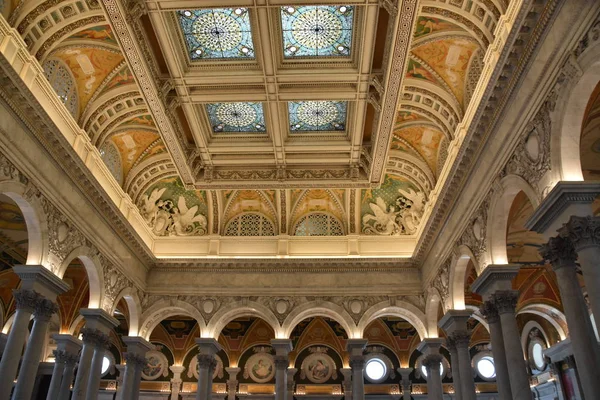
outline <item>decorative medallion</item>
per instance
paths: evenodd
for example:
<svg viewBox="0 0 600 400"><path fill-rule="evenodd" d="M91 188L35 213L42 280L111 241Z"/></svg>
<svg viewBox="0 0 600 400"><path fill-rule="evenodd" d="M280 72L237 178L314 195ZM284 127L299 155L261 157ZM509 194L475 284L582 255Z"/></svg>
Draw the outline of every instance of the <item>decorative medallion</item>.
<svg viewBox="0 0 600 400"><path fill-rule="evenodd" d="M344 131L346 127L347 101L301 101L299 102L289 102L288 105L290 128L292 132L307 132L330 131Z"/></svg>
<svg viewBox="0 0 600 400"><path fill-rule="evenodd" d="M244 377L246 378L250 377L255 383L266 383L272 380L275 374L275 369L273 356L264 352L260 352L251 356L246 363L244 371Z"/></svg>
<svg viewBox="0 0 600 400"><path fill-rule="evenodd" d="M261 133L266 132L264 117L263 106L261 102L253 103L235 102L237 103L210 103L205 106L209 118L213 133Z"/></svg>
<svg viewBox="0 0 600 400"><path fill-rule="evenodd" d="M167 377L168 375L168 368L169 364L167 359L165 355L158 351L151 351L146 354L147 365L143 369L141 375L146 380L157 380L160 376Z"/></svg>
<svg viewBox="0 0 600 400"><path fill-rule="evenodd" d="M195 355L190 361L187 374L188 378L192 378L192 376L197 380L199 376L199 372L198 359ZM217 378L223 378L224 374L223 369L224 371L222 359L217 355L215 355L215 359L217 364L213 373L213 380Z"/></svg>
<svg viewBox="0 0 600 400"><path fill-rule="evenodd" d="M180 10L177 13L191 60L210 59L253 59L255 56L249 17L249 12L247 8L221 8L213 9Z"/></svg>
<svg viewBox="0 0 600 400"><path fill-rule="evenodd" d="M331 57L339 56L346 57L350 55L352 35L354 8L350 6L286 6L281 8L281 18L283 38L283 50L285 58L302 57L316 57L320 56Z"/></svg>
<svg viewBox="0 0 600 400"><path fill-rule="evenodd" d="M306 378L314 383L321 384L327 382L330 378L337 379L337 369L335 363L331 357L324 352L328 349L320 348L316 348L310 350L315 352L306 357L302 363L301 368L301 378L304 379Z"/></svg>

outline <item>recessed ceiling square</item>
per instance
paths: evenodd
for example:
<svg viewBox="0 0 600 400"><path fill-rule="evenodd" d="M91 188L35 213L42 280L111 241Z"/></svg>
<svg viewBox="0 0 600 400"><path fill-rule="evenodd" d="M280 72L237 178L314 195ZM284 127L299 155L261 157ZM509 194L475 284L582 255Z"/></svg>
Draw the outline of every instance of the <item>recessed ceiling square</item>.
<svg viewBox="0 0 600 400"><path fill-rule="evenodd" d="M217 8L213 9L177 10L179 21L185 40L190 60L213 59L254 59L255 55L248 8Z"/></svg>
<svg viewBox="0 0 600 400"><path fill-rule="evenodd" d="M283 53L286 58L303 57L346 57L350 56L353 26L354 6L286 6L281 8L281 18L283 38Z"/></svg>
<svg viewBox="0 0 600 400"><path fill-rule="evenodd" d="M210 103L205 105L213 133L262 133L266 132L264 113L262 103L258 102L237 102L233 103Z"/></svg>
<svg viewBox="0 0 600 400"><path fill-rule="evenodd" d="M347 101L300 101L298 102L289 102L288 107L290 130L293 132L311 132L334 131L343 131L346 129Z"/></svg>

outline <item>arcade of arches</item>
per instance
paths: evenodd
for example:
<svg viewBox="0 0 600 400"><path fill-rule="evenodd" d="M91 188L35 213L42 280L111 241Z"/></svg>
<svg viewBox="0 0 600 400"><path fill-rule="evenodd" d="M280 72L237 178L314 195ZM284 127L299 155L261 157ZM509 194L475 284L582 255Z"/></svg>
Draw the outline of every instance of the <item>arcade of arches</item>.
<svg viewBox="0 0 600 400"><path fill-rule="evenodd" d="M139 399L256 400L591 400L600 398L600 5L597 0L205 0L193 2L164 0L0 0L0 400L135 400Z"/></svg>

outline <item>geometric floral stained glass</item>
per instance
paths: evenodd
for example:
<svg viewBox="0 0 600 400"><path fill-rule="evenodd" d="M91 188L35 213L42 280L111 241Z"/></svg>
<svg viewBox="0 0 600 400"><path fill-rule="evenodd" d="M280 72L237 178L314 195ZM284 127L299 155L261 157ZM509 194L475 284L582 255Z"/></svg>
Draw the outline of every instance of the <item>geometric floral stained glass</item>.
<svg viewBox="0 0 600 400"><path fill-rule="evenodd" d="M249 133L261 133L266 132L264 117L263 106L261 102L238 102L234 103L212 103L206 104L206 109L212 129L214 133L230 133L234 132Z"/></svg>
<svg viewBox="0 0 600 400"><path fill-rule="evenodd" d="M337 56L348 57L350 53L352 39L353 17L354 8L350 6L286 6L281 8L281 16L283 39L283 51L286 58L298 57Z"/></svg>
<svg viewBox="0 0 600 400"><path fill-rule="evenodd" d="M183 32L191 60L210 59L251 59L255 58L248 8L219 8L214 9L181 10L177 12L181 28Z"/></svg>
<svg viewBox="0 0 600 400"><path fill-rule="evenodd" d="M347 101L301 101L299 102L289 102L288 105L290 128L292 132L344 131L346 125Z"/></svg>

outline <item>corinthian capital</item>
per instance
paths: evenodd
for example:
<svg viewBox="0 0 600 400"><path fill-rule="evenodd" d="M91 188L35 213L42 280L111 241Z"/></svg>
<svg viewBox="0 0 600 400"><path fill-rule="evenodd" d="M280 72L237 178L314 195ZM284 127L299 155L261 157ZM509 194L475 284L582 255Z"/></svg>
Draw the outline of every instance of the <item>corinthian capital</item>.
<svg viewBox="0 0 600 400"><path fill-rule="evenodd" d="M454 332L449 336L453 342L454 342L456 347L463 348L467 347L467 349L470 342L470 338L471 336L469 332L464 330L459 330Z"/></svg>
<svg viewBox="0 0 600 400"><path fill-rule="evenodd" d="M212 364L216 361L214 356L207 354L198 354L197 356L198 364L200 368L207 368L207 369L211 368Z"/></svg>
<svg viewBox="0 0 600 400"><path fill-rule="evenodd" d="M47 299L41 298L37 303L35 308L34 315L36 319L44 319L49 320L52 316L54 314L58 312L59 308L57 304Z"/></svg>
<svg viewBox="0 0 600 400"><path fill-rule="evenodd" d="M489 324L498 322L499 318L498 310L495 304L491 301L489 300L484 302L480 309L481 313Z"/></svg>
<svg viewBox="0 0 600 400"><path fill-rule="evenodd" d="M555 270L564 267L576 267L575 263L577 256L573 242L567 237L556 236L558 237L550 238L547 244L541 246L539 253L543 258L545 260L550 261Z"/></svg>
<svg viewBox="0 0 600 400"><path fill-rule="evenodd" d="M53 350L53 354L55 358L55 363L62 364L66 363L68 355L65 350Z"/></svg>
<svg viewBox="0 0 600 400"><path fill-rule="evenodd" d="M592 216L585 217L571 216L568 223L564 224L562 228L559 231L560 236L567 237L572 241L576 251L582 250L588 247L596 246L600 246L600 217L590 217Z"/></svg>
<svg viewBox="0 0 600 400"><path fill-rule="evenodd" d="M508 313L514 313L515 311L518 299L518 291L512 290L504 290L502 291L498 291L493 295L494 301L499 314Z"/></svg>
<svg viewBox="0 0 600 400"><path fill-rule="evenodd" d="M132 353L127 353L125 357L125 358L127 365L131 365L135 368L143 368L146 366L147 362L145 357Z"/></svg>
<svg viewBox="0 0 600 400"><path fill-rule="evenodd" d="M425 357L424 357L422 361L422 365L424 366L430 371L432 370L439 371L441 367L440 366L443 359L443 356L440 354L430 354Z"/></svg>
<svg viewBox="0 0 600 400"><path fill-rule="evenodd" d="M42 295L33 290L25 289L14 289L13 292L13 296L15 299L16 309L23 309L32 312L34 311L38 302Z"/></svg>

